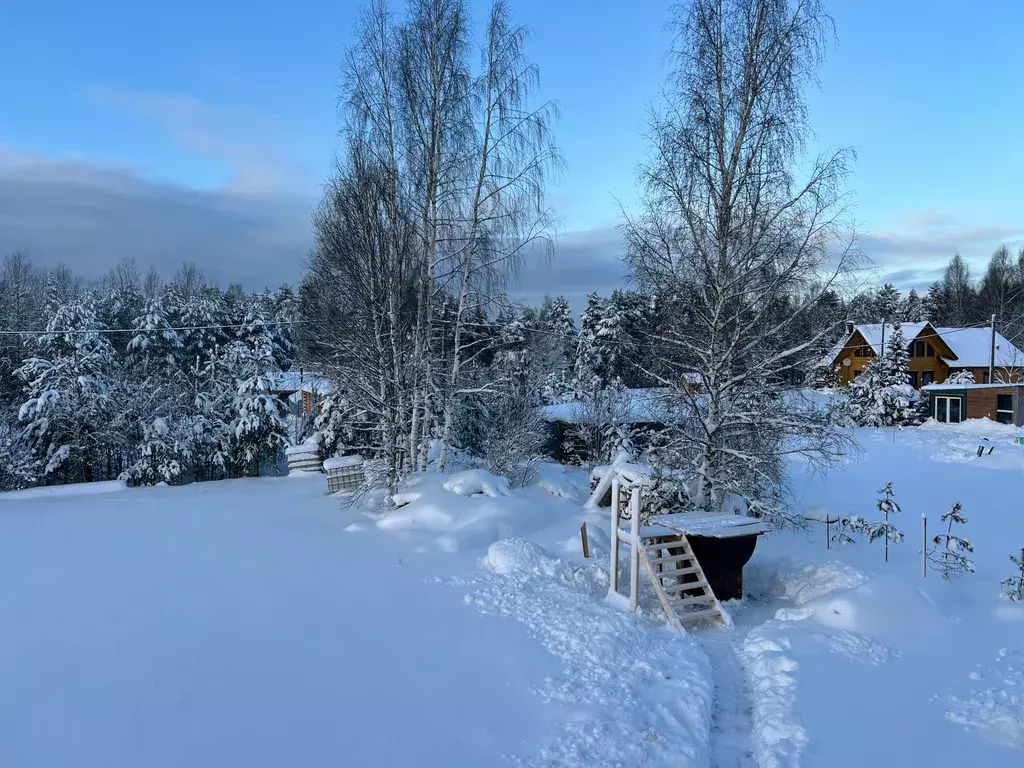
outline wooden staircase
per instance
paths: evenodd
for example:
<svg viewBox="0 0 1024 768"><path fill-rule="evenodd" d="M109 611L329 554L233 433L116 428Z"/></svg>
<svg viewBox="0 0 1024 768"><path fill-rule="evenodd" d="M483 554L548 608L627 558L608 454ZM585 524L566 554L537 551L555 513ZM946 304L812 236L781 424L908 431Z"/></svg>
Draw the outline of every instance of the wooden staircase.
<svg viewBox="0 0 1024 768"><path fill-rule="evenodd" d="M612 484L611 592L618 593L618 553L620 541L630 546L630 608L637 611L639 600L639 565L641 561L672 627L681 633L686 626L704 622L730 623L728 617L719 604L684 534L668 533L641 536L639 524L640 498L641 488L632 488L627 512L621 498L619 481L617 477ZM629 531L620 527L620 521L625 513L630 519Z"/></svg>
<svg viewBox="0 0 1024 768"><path fill-rule="evenodd" d="M725 623L725 615L684 535L646 537L640 545L642 559L656 594L671 623L677 628L700 622L717 621Z"/></svg>

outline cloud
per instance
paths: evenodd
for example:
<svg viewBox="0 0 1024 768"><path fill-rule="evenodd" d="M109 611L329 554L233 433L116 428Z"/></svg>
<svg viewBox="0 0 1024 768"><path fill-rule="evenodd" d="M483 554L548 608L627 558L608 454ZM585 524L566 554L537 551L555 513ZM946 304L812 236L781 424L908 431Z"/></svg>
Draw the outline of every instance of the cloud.
<svg viewBox="0 0 1024 768"><path fill-rule="evenodd" d="M625 270L618 260L625 247L615 229L609 227L567 233L559 237L555 244L554 258L548 263L538 255L531 256L525 265L521 277L510 286L513 297L523 303L537 304L547 295L564 295L578 312L582 310L588 293L595 291L607 297L614 289L626 286Z"/></svg>
<svg viewBox="0 0 1024 768"><path fill-rule="evenodd" d="M224 285L236 281L256 291L286 281L294 284L301 277L311 244L309 215L315 200L285 192L252 194L235 188L205 192L146 180L135 169L119 166L101 166L77 160L60 160L18 152L0 144L0 255L22 248L42 267L64 262L84 277L97 277L125 257L134 257L141 266L154 266L167 277L185 260L201 264L210 279Z"/></svg>
<svg viewBox="0 0 1024 768"><path fill-rule="evenodd" d="M283 127L273 118L256 110L239 107L213 106L187 94L166 94L107 87L92 87L85 90L85 97L97 105L122 111L151 121L182 149L190 153L220 162L231 168L234 175L229 185L231 191L260 194L287 189L307 174L298 162L287 156Z"/></svg>
<svg viewBox="0 0 1024 768"><path fill-rule="evenodd" d="M979 274L983 270L993 251L1002 243L1014 249L1024 244L1024 221L1014 224L1000 222L966 223L953 214L939 211L902 212L898 217L898 228L892 230L871 232L861 238L862 251L876 264L879 281L893 283L904 290L914 286L920 290L940 277L945 267L954 254L960 253Z"/></svg>

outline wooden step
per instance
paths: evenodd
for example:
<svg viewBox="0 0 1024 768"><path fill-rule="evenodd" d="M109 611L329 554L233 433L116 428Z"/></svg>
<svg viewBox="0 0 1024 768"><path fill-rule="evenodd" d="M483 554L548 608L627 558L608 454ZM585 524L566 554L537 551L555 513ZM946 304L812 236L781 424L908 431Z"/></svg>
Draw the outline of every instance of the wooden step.
<svg viewBox="0 0 1024 768"><path fill-rule="evenodd" d="M669 600L669 604L673 609L699 603L710 603L713 607L715 604L715 598L711 595L701 595L692 597L673 600Z"/></svg>
<svg viewBox="0 0 1024 768"><path fill-rule="evenodd" d="M662 587L666 593L670 593L679 592L702 589L708 586L708 582L704 580L702 580L695 582L683 583L671 585L663 585Z"/></svg>
<svg viewBox="0 0 1024 768"><path fill-rule="evenodd" d="M712 607L704 610L678 614L676 616L676 620L680 623L686 623L706 618L716 618L721 619L721 611L716 607Z"/></svg>
<svg viewBox="0 0 1024 768"><path fill-rule="evenodd" d="M699 581L704 577L699 566L694 566L692 567L679 569L674 571L668 571L658 574L658 579L663 579L680 578L684 576L696 574Z"/></svg>
<svg viewBox="0 0 1024 768"><path fill-rule="evenodd" d="M693 557L692 553L688 552L681 555L676 555L653 558L648 559L653 564L657 564L669 562L675 562L687 559L692 559Z"/></svg>

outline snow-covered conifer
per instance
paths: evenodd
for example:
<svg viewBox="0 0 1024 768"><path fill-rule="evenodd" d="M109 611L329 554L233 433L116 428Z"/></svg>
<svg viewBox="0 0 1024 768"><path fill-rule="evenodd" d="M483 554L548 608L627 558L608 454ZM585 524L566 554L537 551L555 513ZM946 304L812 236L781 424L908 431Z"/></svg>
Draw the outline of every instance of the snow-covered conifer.
<svg viewBox="0 0 1024 768"><path fill-rule="evenodd" d="M965 573L974 571L974 565L968 554L974 552L974 546L970 541L957 535L952 532L954 524L962 525L967 523L967 518L962 513L962 505L958 501L941 517L941 521L947 523L947 531L933 536L933 543L937 546L929 554L929 558L946 579L952 579Z"/></svg>
<svg viewBox="0 0 1024 768"><path fill-rule="evenodd" d="M1024 602L1024 547L1020 552L1019 556L1010 555L1010 560L1016 567L1016 572L1006 578L1001 582L1002 592L1003 596L1015 602Z"/></svg>
<svg viewBox="0 0 1024 768"><path fill-rule="evenodd" d="M108 378L115 364L115 352L101 331L93 296L86 294L65 304L48 300L46 332L34 342L34 356L25 360L16 373L25 384L26 398L19 410L19 418L25 425L25 439L43 463L43 474L53 477L61 469L64 480L91 480L93 465L104 442L109 415Z"/></svg>

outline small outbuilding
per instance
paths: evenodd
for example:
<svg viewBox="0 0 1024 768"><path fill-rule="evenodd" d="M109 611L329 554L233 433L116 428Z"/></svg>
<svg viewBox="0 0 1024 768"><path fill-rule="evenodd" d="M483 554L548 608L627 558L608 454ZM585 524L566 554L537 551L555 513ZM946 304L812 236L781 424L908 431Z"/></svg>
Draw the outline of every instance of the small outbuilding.
<svg viewBox="0 0 1024 768"><path fill-rule="evenodd" d="M1024 426L1024 382L1018 383L1003 383L981 384L974 383L934 384L923 387L922 391L929 395L929 415L941 423L958 423L967 419L986 418L1001 423Z"/></svg>

